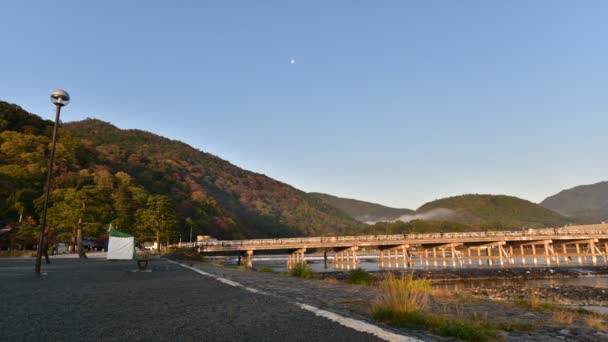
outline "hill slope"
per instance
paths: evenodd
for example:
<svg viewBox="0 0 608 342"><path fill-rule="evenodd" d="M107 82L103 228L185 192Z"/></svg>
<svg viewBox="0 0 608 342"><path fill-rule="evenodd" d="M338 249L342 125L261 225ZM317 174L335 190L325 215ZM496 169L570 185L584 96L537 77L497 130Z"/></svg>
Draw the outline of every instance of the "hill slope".
<svg viewBox="0 0 608 342"><path fill-rule="evenodd" d="M552 211L532 202L515 197L502 195L487 195L469 194L436 200L425 204L416 210L417 215L428 215L434 212L441 211L441 220L476 225L500 228L543 227L560 226L569 223L568 219Z"/></svg>
<svg viewBox="0 0 608 342"><path fill-rule="evenodd" d="M76 191L86 188L90 190L86 195L104 193L102 199L110 201L103 210L107 223L98 218L100 225L112 222L127 231L135 230L142 208L149 206L152 195L162 195L170 199L176 215L174 224L175 232L185 237L192 225L195 234L210 234L219 238L243 238L332 234L351 231L361 225L346 214L315 197L264 175L244 170L220 158L193 148L184 143L139 130L122 130L108 123L93 119L63 124L57 149L57 168L54 185L57 194L55 204L65 199L69 189ZM39 211L33 203L41 194L46 162L45 149L48 144L51 123L25 111L17 106L0 101L0 184L9 184L0 195L0 222L13 222L20 212L35 221ZM90 215L93 220L101 216Z"/></svg>
<svg viewBox="0 0 608 342"><path fill-rule="evenodd" d="M564 190L555 195L548 197L539 204L544 207L555 211L561 214L572 218L578 222L583 223L596 223L604 221L608 221L608 181L594 183L596 184L578 186L570 189Z"/></svg>
<svg viewBox="0 0 608 342"><path fill-rule="evenodd" d="M404 215L412 214L416 211L408 209L401 209L388 207L378 204L352 199L343 198L322 193L308 193L311 195L315 196L332 206L341 210L360 222L367 222L390 221L394 220Z"/></svg>

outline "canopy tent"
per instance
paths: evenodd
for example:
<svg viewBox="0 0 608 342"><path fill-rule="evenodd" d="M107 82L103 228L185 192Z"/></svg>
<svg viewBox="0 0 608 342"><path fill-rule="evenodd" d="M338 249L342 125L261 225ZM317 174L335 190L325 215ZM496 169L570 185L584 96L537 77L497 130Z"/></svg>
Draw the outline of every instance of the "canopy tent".
<svg viewBox="0 0 608 342"><path fill-rule="evenodd" d="M108 250L107 255L107 259L116 260L133 260L135 253L135 243L134 238L132 235L113 229L111 229L109 233Z"/></svg>

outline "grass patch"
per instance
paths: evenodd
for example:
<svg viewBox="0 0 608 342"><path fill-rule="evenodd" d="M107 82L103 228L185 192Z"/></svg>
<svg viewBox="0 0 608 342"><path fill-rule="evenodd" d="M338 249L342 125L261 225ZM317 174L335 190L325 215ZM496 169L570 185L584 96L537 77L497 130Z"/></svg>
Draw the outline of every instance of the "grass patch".
<svg viewBox="0 0 608 342"><path fill-rule="evenodd" d="M606 320L606 315L596 314L592 314L584 317L584 321L586 325L596 330L601 330L603 331L608 330L608 323Z"/></svg>
<svg viewBox="0 0 608 342"><path fill-rule="evenodd" d="M0 258L3 257L35 257L36 255L36 251L26 250L14 250L10 251L0 251ZM49 256L50 254L50 249L49 251Z"/></svg>
<svg viewBox="0 0 608 342"><path fill-rule="evenodd" d="M541 301L537 289L530 289L527 294L527 296L515 300L514 303L517 306L524 309L545 312L552 312L564 310L562 306L555 304Z"/></svg>
<svg viewBox="0 0 608 342"><path fill-rule="evenodd" d="M428 313L421 311L398 312L387 308L376 308L372 313L372 317L380 321L405 327L412 326L425 328L438 335L446 337L454 337L464 341L487 341L493 339L496 335L496 330L484 322L458 319L459 320L447 319L445 316Z"/></svg>
<svg viewBox="0 0 608 342"><path fill-rule="evenodd" d="M252 269L244 265L239 265L234 269L238 270L242 270L240 271L246 270L250 270Z"/></svg>
<svg viewBox="0 0 608 342"><path fill-rule="evenodd" d="M271 267L265 266L263 267L258 270L259 272L268 273L274 273L274 271Z"/></svg>
<svg viewBox="0 0 608 342"><path fill-rule="evenodd" d="M348 283L362 285L372 285L373 283L373 278L370 273L363 269L358 268L351 271L350 271L348 280L347 281Z"/></svg>
<svg viewBox="0 0 608 342"><path fill-rule="evenodd" d="M303 263L298 263L293 266L293 267L289 273L291 276L301 278L315 278L316 274L307 264Z"/></svg>
<svg viewBox="0 0 608 342"><path fill-rule="evenodd" d="M499 323L494 325L495 328L501 330L509 332L516 331L532 331L537 329L536 325L532 323L513 323L501 322Z"/></svg>
<svg viewBox="0 0 608 342"><path fill-rule="evenodd" d="M399 278L390 274L379 284L380 292L378 299L371 307L370 314L374 319L399 326L411 326L425 328L440 336L457 338L463 341L487 341L496 339L498 330L512 331L519 330L532 330L536 327L531 324L505 323L495 325L488 323L487 316L477 317L473 319L460 317L464 314L462 309L457 310L457 318L449 318L447 314L437 314L424 311L429 301L429 297L432 290L430 280L414 280L412 272Z"/></svg>
<svg viewBox="0 0 608 342"><path fill-rule="evenodd" d="M575 318L576 314L576 312L567 310L558 310L560 311L555 311L553 314L553 320L556 322L564 324L572 324Z"/></svg>
<svg viewBox="0 0 608 342"><path fill-rule="evenodd" d="M388 309L398 313L403 313L417 311L424 309L427 305L429 301L429 297L431 290L431 281L426 279L413 280L413 273L409 273L400 277L397 277L390 273L380 283L380 294L377 301L372 305L372 311Z"/></svg>

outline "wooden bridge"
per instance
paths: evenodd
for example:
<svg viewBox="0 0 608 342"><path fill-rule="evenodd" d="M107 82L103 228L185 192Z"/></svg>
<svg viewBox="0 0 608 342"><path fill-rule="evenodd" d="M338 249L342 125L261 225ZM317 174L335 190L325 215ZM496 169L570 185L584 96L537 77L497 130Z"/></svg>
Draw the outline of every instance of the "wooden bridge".
<svg viewBox="0 0 608 342"><path fill-rule="evenodd" d="M452 233L410 234L320 237L295 238L209 241L195 243L202 254L218 254L239 253L247 266L252 266L252 256L255 251L284 251L288 253L288 269L295 263L305 262L305 253L312 250L324 252L325 263L328 263L327 253L333 253L333 264L346 263L355 264L359 262L357 252L363 250L369 253L377 253L379 264L390 263L401 264L404 269L416 265L423 267L446 267L521 266L541 264L551 266L574 264L589 264L596 265L600 262L608 265L608 223L601 224L509 231Z"/></svg>

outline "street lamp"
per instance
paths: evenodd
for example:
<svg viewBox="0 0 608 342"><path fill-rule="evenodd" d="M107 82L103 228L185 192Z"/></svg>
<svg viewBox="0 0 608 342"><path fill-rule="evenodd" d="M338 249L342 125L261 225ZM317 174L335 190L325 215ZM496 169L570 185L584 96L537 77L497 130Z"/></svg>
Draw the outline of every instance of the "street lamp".
<svg viewBox="0 0 608 342"><path fill-rule="evenodd" d="M50 97L52 102L56 107L56 114L52 136L52 145L47 174L46 187L41 229L40 234L39 242L37 250L35 272L40 275L42 250L44 244L47 214L49 198L51 186L51 180L54 163L55 150L61 107L66 106L70 100L70 95L64 90L58 89L53 91Z"/></svg>

